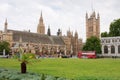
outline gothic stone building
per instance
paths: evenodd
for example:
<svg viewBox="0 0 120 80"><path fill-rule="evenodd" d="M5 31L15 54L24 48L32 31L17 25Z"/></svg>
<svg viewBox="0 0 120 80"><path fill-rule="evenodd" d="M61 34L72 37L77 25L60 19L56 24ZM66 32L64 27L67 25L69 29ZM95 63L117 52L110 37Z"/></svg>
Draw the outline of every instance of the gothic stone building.
<svg viewBox="0 0 120 80"><path fill-rule="evenodd" d="M92 16L88 17L88 13L86 13L86 38L90 38L91 36L95 36L99 38L100 36L100 17L98 12L97 17L96 19L96 15L95 11L90 15Z"/></svg>
<svg viewBox="0 0 120 80"><path fill-rule="evenodd" d="M102 55L108 57L110 57L115 56L120 57L120 36L116 37L103 37L101 38L102 50Z"/></svg>
<svg viewBox="0 0 120 80"><path fill-rule="evenodd" d="M82 44L82 39L78 39L78 35L76 31L74 38L73 35L72 36L70 31L69 33L71 34L67 34L67 36L62 36L62 31L61 33L59 29L57 35L58 36L51 35L50 30L50 28L48 28L48 32L49 33L45 34L45 27L43 21L42 12L39 20L39 23L37 29L37 33L33 33L29 31L22 31L12 30L8 29L8 25L7 20L5 21L4 32L0 31L0 40L6 41L10 43L11 51L13 54L18 51L19 47L22 47L23 48L25 52L30 52L38 54L42 54L42 55L46 54L51 55L57 55L57 53L58 53L69 54L67 55L72 54L77 55L77 53L80 49Z"/></svg>
<svg viewBox="0 0 120 80"><path fill-rule="evenodd" d="M73 32L71 30L70 32L70 28L67 32L67 36L64 36L62 37L66 45L67 53L72 53L73 55L77 55L80 50L81 52L82 46L82 39L79 39L78 36L77 30L73 36Z"/></svg>

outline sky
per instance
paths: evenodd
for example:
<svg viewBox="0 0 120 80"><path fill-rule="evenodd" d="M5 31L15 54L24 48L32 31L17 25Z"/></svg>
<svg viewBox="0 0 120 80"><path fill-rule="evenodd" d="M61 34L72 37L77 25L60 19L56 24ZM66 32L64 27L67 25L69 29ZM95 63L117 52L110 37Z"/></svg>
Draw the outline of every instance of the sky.
<svg viewBox="0 0 120 80"><path fill-rule="evenodd" d="M112 21L116 19L120 18L120 4L119 0L0 0L0 30L3 30L4 28L4 23L6 18L7 18L8 24L8 29L11 29L23 31L28 31L30 28L30 31L36 33L37 31L37 25L38 25L41 12L42 10L43 18L46 30L45 32L47 33L48 26L50 26L51 32L52 35L56 35L57 32L59 28L62 30L62 34L66 36L66 32L70 29L74 34L76 30L77 31L80 39L81 38L83 39L83 43L86 39L86 28L85 19L86 11L89 15L89 16L91 15L93 11L100 14L100 32L110 31L109 30L109 26Z"/></svg>

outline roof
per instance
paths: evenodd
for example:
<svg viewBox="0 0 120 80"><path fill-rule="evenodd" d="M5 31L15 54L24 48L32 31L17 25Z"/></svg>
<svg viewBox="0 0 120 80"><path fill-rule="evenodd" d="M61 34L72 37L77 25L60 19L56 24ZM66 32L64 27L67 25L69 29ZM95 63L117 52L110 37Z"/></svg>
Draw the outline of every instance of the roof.
<svg viewBox="0 0 120 80"><path fill-rule="evenodd" d="M61 45L65 45L65 44L62 38L58 36L50 36L43 34L34 33L23 31L9 30L8 31L8 32L12 32L13 34L13 40L14 42L18 42L20 39L21 37L23 43L24 42L28 42L35 43L48 44Z"/></svg>

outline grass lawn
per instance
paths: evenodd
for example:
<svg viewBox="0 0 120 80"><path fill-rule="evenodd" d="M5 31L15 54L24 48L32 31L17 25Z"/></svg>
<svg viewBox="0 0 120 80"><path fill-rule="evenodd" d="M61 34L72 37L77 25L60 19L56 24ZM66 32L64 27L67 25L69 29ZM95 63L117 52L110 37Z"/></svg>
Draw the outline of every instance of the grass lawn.
<svg viewBox="0 0 120 80"><path fill-rule="evenodd" d="M99 78L100 77L105 78L109 78L113 79L115 78L120 79L120 59L56 59L52 58L54 59L40 59L39 61L35 62L34 60L32 64L28 64L27 67L27 71L30 72L40 73L49 74L55 76L57 76L69 78L86 77L95 77ZM0 59L0 68L12 69L20 71L20 62L18 60L14 59Z"/></svg>

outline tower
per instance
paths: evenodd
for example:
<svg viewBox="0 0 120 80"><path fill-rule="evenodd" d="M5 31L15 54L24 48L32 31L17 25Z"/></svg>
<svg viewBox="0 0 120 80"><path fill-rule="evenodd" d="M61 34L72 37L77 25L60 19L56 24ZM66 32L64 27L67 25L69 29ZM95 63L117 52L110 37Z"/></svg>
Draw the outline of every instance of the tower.
<svg viewBox="0 0 120 80"><path fill-rule="evenodd" d="M40 15L39 23L37 29L37 33L44 34L45 34L45 27L43 22L42 11L41 13L41 17Z"/></svg>
<svg viewBox="0 0 120 80"><path fill-rule="evenodd" d="M7 20L6 18L4 25L4 32L7 33L7 29L8 25Z"/></svg>
<svg viewBox="0 0 120 80"><path fill-rule="evenodd" d="M95 36L99 38L100 36L100 19L99 12L96 19L96 14L94 10L93 13L89 16L91 17L88 17L88 13L86 13L86 38L90 38L91 36Z"/></svg>
<svg viewBox="0 0 120 80"><path fill-rule="evenodd" d="M77 55L78 51L78 35L77 31L75 31L74 38L74 47L73 45L74 51L73 49L74 53L75 54Z"/></svg>
<svg viewBox="0 0 120 80"><path fill-rule="evenodd" d="M67 31L67 35L70 39L72 36L72 34L69 27L69 30Z"/></svg>

